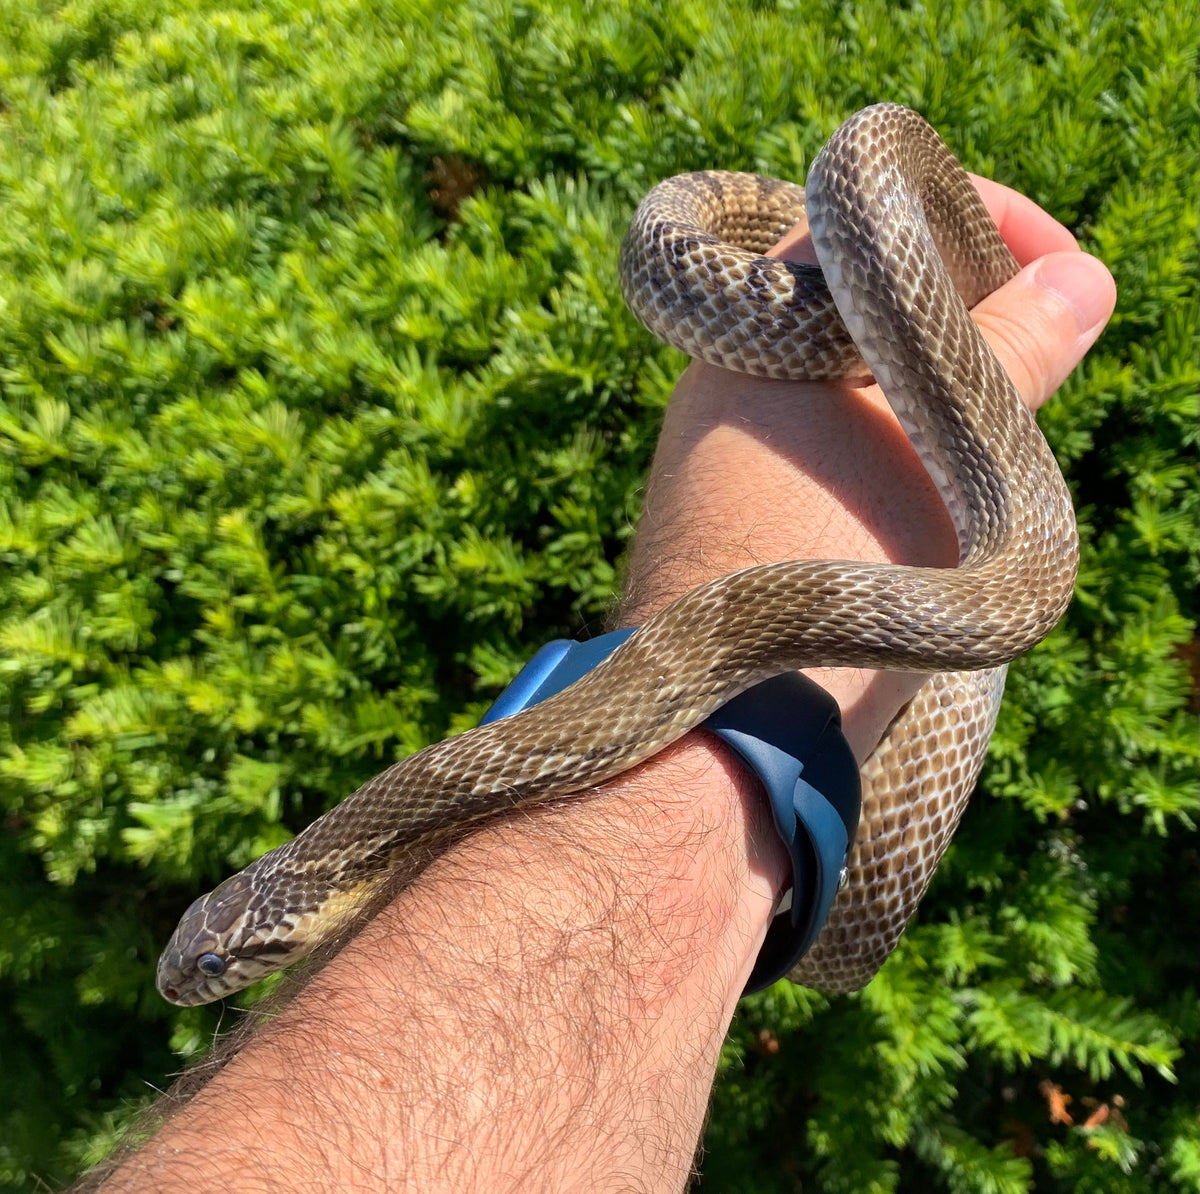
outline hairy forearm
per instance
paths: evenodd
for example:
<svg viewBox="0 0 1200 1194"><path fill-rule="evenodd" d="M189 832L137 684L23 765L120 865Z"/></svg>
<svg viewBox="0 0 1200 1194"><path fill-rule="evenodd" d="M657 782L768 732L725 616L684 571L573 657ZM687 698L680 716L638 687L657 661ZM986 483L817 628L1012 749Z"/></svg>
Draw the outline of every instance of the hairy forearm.
<svg viewBox="0 0 1200 1194"><path fill-rule="evenodd" d="M721 1043L788 872L758 787L708 735L696 734L592 797L533 812L474 834L442 859L377 917L131 1161L112 1189L138 1189L144 1177L178 1165L194 1194L223 1189L234 1169L241 1190L570 1190L671 1190L687 1183ZM847 393L835 411L825 391L738 379L698 368L684 380L662 438L642 536L632 558L626 622L637 621L687 587L756 560L819 553L882 558L927 551L879 529L868 497L843 500L860 475L861 451L841 456L834 419L877 417L870 403ZM865 741L876 713L862 675L835 675L855 735ZM913 461L915 491L928 488Z"/></svg>
<svg viewBox="0 0 1200 1194"><path fill-rule="evenodd" d="M238 1190L666 1190L683 1187L694 1151L722 1037L786 870L759 800L732 767L700 743L681 746L582 805L552 807L477 834L439 862L414 887L389 906L197 1095L122 1172L111 1189L228 1190L231 1172Z"/></svg>

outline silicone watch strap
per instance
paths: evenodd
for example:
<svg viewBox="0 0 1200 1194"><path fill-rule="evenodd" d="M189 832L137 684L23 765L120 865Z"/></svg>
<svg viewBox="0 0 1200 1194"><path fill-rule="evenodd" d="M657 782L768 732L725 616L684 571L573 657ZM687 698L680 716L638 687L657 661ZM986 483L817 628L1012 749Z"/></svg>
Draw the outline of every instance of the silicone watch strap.
<svg viewBox="0 0 1200 1194"><path fill-rule="evenodd" d="M807 677L794 672L771 678L728 702L701 724L729 745L759 777L767 791L775 824L790 853L793 875L791 899L773 919L744 993L760 991L788 973L814 942L827 917L840 884L859 818L862 793L857 763L841 730L840 711L832 697ZM516 713L557 693L591 670L635 632L630 627L581 643L558 639L542 647L484 716L482 725Z"/></svg>

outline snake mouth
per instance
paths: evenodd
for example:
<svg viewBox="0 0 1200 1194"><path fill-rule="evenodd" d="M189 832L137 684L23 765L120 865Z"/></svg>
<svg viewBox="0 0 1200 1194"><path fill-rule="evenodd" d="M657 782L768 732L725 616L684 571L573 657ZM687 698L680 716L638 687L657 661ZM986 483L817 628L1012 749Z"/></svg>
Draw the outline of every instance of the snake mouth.
<svg viewBox="0 0 1200 1194"><path fill-rule="evenodd" d="M209 1001L206 995L198 994L194 997L189 993L184 992L178 987L169 984L168 986L158 986L159 993L171 1004L182 1007L194 1006Z"/></svg>
<svg viewBox="0 0 1200 1194"><path fill-rule="evenodd" d="M165 976L160 973L156 985L161 996L171 1004L182 1007L190 1007L220 999L231 992L220 985L206 981L199 983L179 973Z"/></svg>
<svg viewBox="0 0 1200 1194"><path fill-rule="evenodd" d="M164 955L159 964L155 985L163 998L175 1005L187 1007L215 1001L236 993L303 956L305 951L297 949L295 943L272 941L259 945L250 944L235 955L222 955L226 968L219 974L203 972L201 958L215 956L205 952L185 957L176 950Z"/></svg>

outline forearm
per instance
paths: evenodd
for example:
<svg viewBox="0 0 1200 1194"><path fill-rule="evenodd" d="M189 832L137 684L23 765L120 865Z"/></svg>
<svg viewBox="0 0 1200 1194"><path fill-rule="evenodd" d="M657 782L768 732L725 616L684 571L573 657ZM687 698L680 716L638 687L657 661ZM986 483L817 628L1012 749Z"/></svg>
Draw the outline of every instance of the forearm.
<svg viewBox="0 0 1200 1194"><path fill-rule="evenodd" d="M709 736L698 733L591 798L540 810L478 832L442 859L384 911L133 1160L111 1189L137 1189L145 1174L161 1182L163 1165L183 1167L194 1194L226 1187L230 1168L239 1172L239 1188L358 1190L505 1188L527 1190L682 1189L690 1170L723 1037L789 871L758 787ZM696 553L676 557L668 584L652 541L634 555L630 584L640 595L630 617L731 566L737 544L714 560L715 533ZM777 450L751 435L735 443L698 446L700 465L715 446L732 473L756 472ZM649 527L693 521L669 483L655 493ZM788 463L796 509L808 480ZM827 509L805 522L836 535ZM690 401L699 373L681 384L680 401ZM686 486L693 499L706 487L694 478Z"/></svg>
<svg viewBox="0 0 1200 1194"><path fill-rule="evenodd" d="M195 1193L236 1190L392 1191L669 1189L683 1185L693 1155L720 1043L785 869L757 798L743 802L737 778L702 746L687 746L586 804L545 809L474 835L385 910L138 1155L112 1189L187 1188Z"/></svg>
<svg viewBox="0 0 1200 1194"><path fill-rule="evenodd" d="M142 1165L181 1164L193 1192L226 1187L229 1168L239 1171L239 1189L522 1189L681 1189L690 1169L723 1036L789 870L757 786L709 736L698 733L592 798L542 810L481 831L443 858L364 930L142 1153L127 1176L132 1190ZM762 559L825 554L920 561L926 548L903 538L908 519L943 518L935 494L929 512L875 515L875 498L858 490L862 455L881 432L870 401L847 393L835 410L824 390L740 379L697 367L682 382L662 437L643 530L631 562L628 624L704 579ZM873 733L858 674L837 676L860 739ZM841 447L846 418L869 422L847 455ZM914 502L929 490L919 466L911 460ZM884 448L894 478L895 453L908 451L902 438Z"/></svg>

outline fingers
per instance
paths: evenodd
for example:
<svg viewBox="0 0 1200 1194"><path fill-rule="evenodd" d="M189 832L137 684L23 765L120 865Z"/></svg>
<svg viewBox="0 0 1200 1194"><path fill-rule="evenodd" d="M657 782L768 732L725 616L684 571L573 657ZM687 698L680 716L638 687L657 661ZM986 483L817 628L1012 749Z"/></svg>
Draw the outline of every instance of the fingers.
<svg viewBox="0 0 1200 1194"><path fill-rule="evenodd" d="M1071 232L1025 195L993 181L972 174L973 181L1011 251L1024 268L1017 277L980 303L972 313L1024 400L1035 410L1058 388L1098 336L1115 308L1115 283L1102 261L1081 252ZM798 224L771 252L795 261L815 261L805 224Z"/></svg>
<svg viewBox="0 0 1200 1194"><path fill-rule="evenodd" d="M1100 260L1074 249L1047 253L1025 267L1016 277L977 305L972 314L1024 401L1035 410L1054 393L1099 335L1115 308L1116 290L1112 276Z"/></svg>
<svg viewBox="0 0 1200 1194"><path fill-rule="evenodd" d="M1071 232L1025 195L1001 184L976 175L969 175L1010 250L1023 266L1046 254L1053 252L1078 251L1078 246Z"/></svg>
<svg viewBox="0 0 1200 1194"><path fill-rule="evenodd" d="M1102 331L1115 306L1116 286L1104 263L1080 251L1071 233L1027 197L991 180L971 176L1008 246L1024 268L1018 276L977 305L972 314L1026 403L1035 410L1058 388Z"/></svg>

